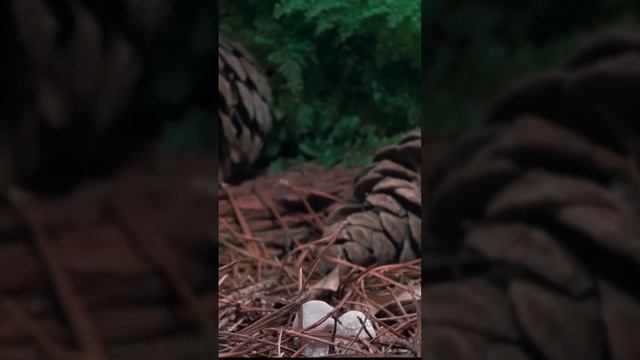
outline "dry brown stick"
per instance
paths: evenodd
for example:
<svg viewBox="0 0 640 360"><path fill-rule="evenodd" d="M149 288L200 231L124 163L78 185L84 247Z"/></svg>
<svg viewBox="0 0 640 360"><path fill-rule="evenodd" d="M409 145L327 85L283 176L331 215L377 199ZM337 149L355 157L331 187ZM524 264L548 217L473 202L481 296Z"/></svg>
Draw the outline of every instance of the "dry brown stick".
<svg viewBox="0 0 640 360"><path fill-rule="evenodd" d="M330 256L326 256L325 259L329 260L335 263L340 264L357 269L362 271L362 273L356 276L354 273L355 278L354 280L348 279L350 281L357 282L361 288L359 290L356 286L356 291L365 299L366 299L377 307L381 310L385 311L391 314L387 309L381 307L376 303L372 301L366 294L364 287L364 276L369 273L375 276L381 280L391 283L408 292L413 291L408 288L380 274L378 274L374 271L376 268L374 264L366 269L358 265L350 263L342 259ZM345 280L341 286L342 287L346 285L347 281Z"/></svg>
<svg viewBox="0 0 640 360"><path fill-rule="evenodd" d="M363 309L362 311L367 317L386 329L391 333L397 337L402 339L402 335L390 326L374 317L367 309ZM379 333L376 337L376 339L380 337Z"/></svg>
<svg viewBox="0 0 640 360"><path fill-rule="evenodd" d="M415 355L417 355L417 351L415 346L410 342L404 339L400 338L399 338L397 339L396 339L392 342L388 344L384 343L387 345L393 345L410 351ZM382 344L383 342L378 341Z"/></svg>
<svg viewBox="0 0 640 360"><path fill-rule="evenodd" d="M293 357L294 358L299 356L305 349L307 345L308 344L304 344L303 346L296 351L294 353L291 357Z"/></svg>
<svg viewBox="0 0 640 360"><path fill-rule="evenodd" d="M232 244L225 240L221 238L219 241L226 246L248 257L275 267L279 267L282 265L280 264L272 261L265 258L261 258L259 255L250 253L247 251Z"/></svg>
<svg viewBox="0 0 640 360"><path fill-rule="evenodd" d="M227 299L230 303L234 303L239 299L246 296L257 292L261 292L269 289L277 285L280 280L282 276L281 272L276 275L260 282L237 290L227 295Z"/></svg>
<svg viewBox="0 0 640 360"><path fill-rule="evenodd" d="M219 218L219 220L225 230L226 229L235 239L244 244L247 242L255 242L259 240L254 236L253 235L249 236L238 234L233 228L229 222L223 218Z"/></svg>
<svg viewBox="0 0 640 360"><path fill-rule="evenodd" d="M127 238L134 246L142 256L150 260L153 265L161 271L165 278L178 296L190 310L195 320L199 322L207 338L213 339L215 329L213 319L209 317L203 305L194 292L189 286L177 265L173 256L166 243L166 238L154 228L147 226L142 230L147 234L152 234L151 239L145 238L144 234L140 234L141 230L131 225L125 218L126 212L121 209L117 213L116 221L120 226L124 233L128 235Z"/></svg>
<svg viewBox="0 0 640 360"><path fill-rule="evenodd" d="M335 308L322 317L315 322L300 330L300 332L305 332L313 329L319 326L330 317L333 317L337 312L338 310L339 309ZM301 315L300 319L300 323L304 323L303 315L302 311L302 307L298 310L300 315Z"/></svg>
<svg viewBox="0 0 640 360"><path fill-rule="evenodd" d="M351 338L347 344L347 345L350 349L359 338L362 331L364 328L366 331L364 323L358 318L356 319L360 320L361 326L356 335L352 337ZM367 331L367 334L369 334L369 337L372 338L371 336ZM336 339L332 339L333 342Z"/></svg>
<svg viewBox="0 0 640 360"><path fill-rule="evenodd" d="M351 358L408 358L409 356L401 354L396 354L382 353L378 354L372 353L367 353L357 356L359 355L349 354L333 354L332 353L331 358L344 358L342 357ZM415 357L410 357L413 358Z"/></svg>
<svg viewBox="0 0 640 360"><path fill-rule="evenodd" d="M239 333L250 335L256 331L262 326L270 322L283 316L288 316L290 312L294 309L297 304L294 302L284 306L277 311L271 314L265 316L259 319L245 328L239 331Z"/></svg>
<svg viewBox="0 0 640 360"><path fill-rule="evenodd" d="M300 332L292 330L285 330L286 333L296 336L305 338L311 340L323 343L328 345L332 345L343 348L346 348L350 350L353 350L362 354L369 354L365 352L355 348L351 348L344 344L338 343L334 343L328 340L318 337L313 336Z"/></svg>
<svg viewBox="0 0 640 360"><path fill-rule="evenodd" d="M396 305L400 310L403 314L403 315L407 315L408 314L406 310L395 294L390 287L387 287L388 294L389 292L393 298Z"/></svg>
<svg viewBox="0 0 640 360"><path fill-rule="evenodd" d="M300 253L298 257L295 261L294 264L294 268L301 268L304 262L308 255L311 250L310 248L306 248ZM291 252L290 255L293 256L294 252Z"/></svg>
<svg viewBox="0 0 640 360"><path fill-rule="evenodd" d="M288 316L295 307L300 305L304 302L308 300L306 296L309 293L304 293L302 294L298 294L296 298L289 304L286 305L274 312L261 318L245 328L239 332L248 335L250 335L255 332L261 327L272 321L276 320L284 315Z"/></svg>
<svg viewBox="0 0 640 360"><path fill-rule="evenodd" d="M413 319L413 318L400 323L394 325L396 329L399 333L401 333L413 326L413 323L416 322L417 319Z"/></svg>
<svg viewBox="0 0 640 360"><path fill-rule="evenodd" d="M170 266L167 264L163 264L162 267L166 276L178 295L190 309L203 328L203 330L209 337L213 337L214 329L213 319L209 318L199 299L193 291L188 285L180 271L176 267Z"/></svg>
<svg viewBox="0 0 640 360"><path fill-rule="evenodd" d="M363 287L364 286L361 282L357 282L360 287L356 286L355 286L352 291L354 291L358 293L362 298L368 300L370 305L378 309L378 311L382 311L386 313L387 315L392 316L394 315L391 311L377 303L373 301L367 296L365 291Z"/></svg>
<svg viewBox="0 0 640 360"><path fill-rule="evenodd" d="M381 280L385 281L394 285L397 287L410 293L413 293L413 289L410 288L391 279L381 274L376 271L376 268L370 269L368 270L371 270L359 275L359 278L364 278L366 275L368 273L375 277L376 277Z"/></svg>
<svg viewBox="0 0 640 360"><path fill-rule="evenodd" d="M301 245L292 250L292 252L294 252L301 251L306 249L315 247L323 243L329 243L336 240L333 239L335 234L333 233L330 234L319 239L314 240Z"/></svg>
<svg viewBox="0 0 640 360"><path fill-rule="evenodd" d="M338 258L331 256L325 256L325 259L333 262L339 265L343 265L357 270L363 271L367 270L367 268L361 266L356 264L351 263L343 259ZM374 268L370 266L368 269Z"/></svg>
<svg viewBox="0 0 640 360"><path fill-rule="evenodd" d="M278 338L277 347L277 356L283 356L281 349L283 329L281 326Z"/></svg>
<svg viewBox="0 0 640 360"><path fill-rule="evenodd" d="M421 263L421 259L419 258L404 263L398 264L389 264L380 266L376 268L377 271L381 273L387 271L399 269L403 269L415 266L418 266L418 270Z"/></svg>
<svg viewBox="0 0 640 360"><path fill-rule="evenodd" d="M336 231L328 236L329 240L327 245L323 248L317 257L312 266L307 277L306 276L303 282L303 288L306 288L306 285L314 273L315 269L319 266L320 260L324 254L335 241L337 241L338 237L346 225L346 221L343 221L339 226Z"/></svg>
<svg viewBox="0 0 640 360"><path fill-rule="evenodd" d="M275 208L270 201L266 199L266 198L262 193L262 189L255 188L255 193L259 199L269 210L284 230L285 235L286 239L285 249L288 250L290 245L292 241L298 246L300 245L299 241L291 236L291 230L290 228L283 219L281 215Z"/></svg>
<svg viewBox="0 0 640 360"><path fill-rule="evenodd" d="M278 344L277 343L262 339L245 335L237 333L234 333L226 331L219 331L219 335L221 336L232 337L237 337L241 338L245 340L254 341L260 342L269 345L275 346ZM285 346L283 346L286 350L293 351L295 351L294 350Z"/></svg>
<svg viewBox="0 0 640 360"><path fill-rule="evenodd" d="M394 316L384 317L380 317L377 319L383 321L400 320L404 319L411 320L412 320L417 317L417 314L413 313L410 313L412 314Z"/></svg>
<svg viewBox="0 0 640 360"><path fill-rule="evenodd" d="M65 360L76 359L77 357L66 351L56 344L42 329L36 322L28 317L13 300L6 298L2 298L2 305L15 321L28 331L36 341L52 359L61 360Z"/></svg>
<svg viewBox="0 0 640 360"><path fill-rule="evenodd" d="M319 231L323 231L324 227L324 225L321 220L317 213L312 208L304 195L293 187L290 187L293 192L299 197L308 213L310 214L315 224L312 223L312 225L315 225Z"/></svg>
<svg viewBox="0 0 640 360"><path fill-rule="evenodd" d="M253 234L239 208L231 190L225 185L221 184L223 191L227 194L228 198L234 212L234 214L245 236L249 236L253 238ZM255 244L251 244L249 249L257 252L257 247Z"/></svg>
<svg viewBox="0 0 640 360"><path fill-rule="evenodd" d="M214 328L213 319L209 318L200 301L193 291L186 282L181 272L174 266L172 266L168 263L163 262L159 264L170 284L173 287L177 294L188 307L199 322L203 329L204 333L211 337L213 337Z"/></svg>
<svg viewBox="0 0 640 360"><path fill-rule="evenodd" d="M242 351L235 351L233 352L226 352L218 353L218 357L221 358L235 357L239 357L243 355L246 355L246 352Z"/></svg>
<svg viewBox="0 0 640 360"><path fill-rule="evenodd" d="M240 243L245 245L247 251L237 250L239 251L247 256L255 258L259 260L258 265L258 276L261 277L262 269L262 258L268 258L269 254L263 241L261 241L252 234L246 235L242 235L238 234L226 220L222 218L219 218L220 223L228 230L232 237ZM234 206L234 211L238 210L238 214L243 222L244 220L238 208ZM257 247L256 243L257 241L260 245L259 249L263 251L261 255L258 250L257 252L258 247ZM218 240L228 245L228 243L221 238ZM231 194L229 191L229 197ZM277 263L279 261L276 259ZM252 255L248 254L251 253Z"/></svg>
<svg viewBox="0 0 640 360"><path fill-rule="evenodd" d="M106 359L104 347L96 330L91 321L80 299L74 290L70 280L64 272L56 257L53 249L49 243L47 231L44 224L37 214L31 207L25 193L19 189L13 187L8 194L10 200L18 210L27 220L31 228L37 248L48 270L60 301L75 335L81 346L84 358L100 360Z"/></svg>
<svg viewBox="0 0 640 360"><path fill-rule="evenodd" d="M231 348L231 352L236 352L240 349L242 349L246 347L251 341L253 339L249 338L248 338L244 340L244 341L237 345L232 349Z"/></svg>
<svg viewBox="0 0 640 360"><path fill-rule="evenodd" d="M422 338L421 334L422 332L422 326L421 328L422 323L421 318L421 309L415 296L411 299L413 300L416 311L417 331L416 335L414 338L414 348L416 349L417 353L417 357L421 357L421 349L420 342Z"/></svg>
<svg viewBox="0 0 640 360"><path fill-rule="evenodd" d="M308 194L312 194L323 198L337 202L340 202L344 200L340 198L323 191L317 190L312 188L296 186L291 186L292 190L297 191L303 192Z"/></svg>
<svg viewBox="0 0 640 360"><path fill-rule="evenodd" d="M95 323L103 341L107 343L131 337L148 337L158 333L159 328L167 328L174 329L179 328L190 315L184 306L171 311L168 307L145 303L140 305L114 305L100 308L89 313ZM34 310L28 312L29 319L47 334L55 341L64 341L68 338L67 332L61 329L61 324L55 313L57 309L51 306L44 308L38 308L37 312L44 315L34 313L36 307L28 303L23 303L18 299L12 298L13 303L20 304L23 311L34 307ZM26 326L21 326L10 332L4 331L0 340L0 344L7 342L21 342L28 341L33 335ZM126 319L136 317L134 321L127 322ZM126 325L126 329L121 328Z"/></svg>
<svg viewBox="0 0 640 360"><path fill-rule="evenodd" d="M219 274L221 274L225 272L229 268L239 263L241 261L237 260L235 260L231 262L231 263L220 266L218 270Z"/></svg>

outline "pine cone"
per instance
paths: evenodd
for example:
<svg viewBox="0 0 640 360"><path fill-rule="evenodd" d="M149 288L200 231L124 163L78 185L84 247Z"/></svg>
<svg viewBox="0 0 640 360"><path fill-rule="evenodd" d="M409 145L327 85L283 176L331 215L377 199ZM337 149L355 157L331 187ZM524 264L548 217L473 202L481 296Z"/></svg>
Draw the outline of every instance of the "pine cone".
<svg viewBox="0 0 640 360"><path fill-rule="evenodd" d="M446 359L636 359L640 358L640 259L640 183L627 158L631 151L627 146L617 146L611 132L594 130L611 129L605 114L615 113L616 123L634 128L632 104L622 109L615 101L640 97L635 78L620 75L635 73L634 61L600 57L595 64L580 63L580 70L569 69L518 88L499 102L494 112L496 124L462 142L436 165L427 182L427 255L424 294L429 311L424 314L427 358ZM607 111L579 120L577 116L598 104ZM576 84L584 84L585 88L579 90Z"/></svg>
<svg viewBox="0 0 640 360"><path fill-rule="evenodd" d="M58 180L62 171L69 178L86 176L99 162L101 171L129 157L146 138L132 129L145 128L145 134L155 135L163 125L155 119L131 118L130 106L134 88L138 81L142 63L140 44L150 39L152 33L166 17L168 0L158 0L152 7L123 0L100 4L84 1L13 0L2 4L0 19L9 30L0 40L4 40L7 61L0 65L0 75L3 79L0 92L10 95L0 101L0 121L4 147L8 148L0 162L0 186L4 188L17 182L31 184L53 176ZM132 18L137 24L128 23ZM77 179L69 179L70 184Z"/></svg>
<svg viewBox="0 0 640 360"><path fill-rule="evenodd" d="M343 207L332 214L329 221L331 225L325 230L325 236L332 234L345 222L335 244L326 249L326 255L346 259L355 264L366 266L374 263L380 265L407 261L420 257L421 241L421 138L419 134L408 134L396 145L380 150L374 157L372 164L363 170L355 180L353 203ZM323 260L319 268L320 273L326 273L336 265L328 260Z"/></svg>
<svg viewBox="0 0 640 360"><path fill-rule="evenodd" d="M636 100L640 90L640 33L631 34L614 32L600 36L582 48L574 55L565 69L545 72L531 76L513 86L496 103L490 116L490 122L508 122L520 115L531 114L543 117L563 125L585 136L590 140L621 152L630 151L639 152L640 124L636 119L640 117L640 106Z"/></svg>
<svg viewBox="0 0 640 360"><path fill-rule="evenodd" d="M235 178L248 172L261 154L265 141L265 137L271 128L273 117L271 107L272 102L271 91L265 77L261 72L257 63L246 49L238 43L219 37L219 55L218 59L219 67L219 103L218 110L220 129L219 137L220 141L219 156L220 168L225 179Z"/></svg>

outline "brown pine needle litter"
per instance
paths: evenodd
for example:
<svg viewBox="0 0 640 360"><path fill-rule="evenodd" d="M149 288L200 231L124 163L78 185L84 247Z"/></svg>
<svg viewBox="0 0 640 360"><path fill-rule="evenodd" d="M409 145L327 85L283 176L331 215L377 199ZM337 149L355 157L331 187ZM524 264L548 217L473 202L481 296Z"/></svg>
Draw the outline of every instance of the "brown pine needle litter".
<svg viewBox="0 0 640 360"><path fill-rule="evenodd" d="M218 305L218 357L303 357L304 351L298 340L302 338L312 339L330 345L329 357L420 357L420 301L421 265L420 258L406 263L365 267L352 264L345 260L325 256L329 261L346 266L351 271L340 277L337 270L323 277L315 272L325 247L336 241L338 230L324 237L320 235L329 213L335 206L320 209L309 201L305 194L321 194L323 199L334 201L345 199L350 189L341 192L329 190L317 184L292 184L294 200L298 195L302 205L296 215L276 208L273 194L268 191L274 187L265 182L257 186L245 186L246 191L227 188L222 201L232 201L226 219L221 217L218 280L219 284ZM333 334L309 332L310 328L300 330L293 328L293 319L303 303L311 300L322 300L334 307L335 312L329 315L335 318L350 310L360 310L375 327L375 336L366 333L356 337L347 338ZM333 184L348 178L346 173L343 177L332 175ZM302 230L299 224L305 224L307 230ZM271 227L264 225L268 219Z"/></svg>

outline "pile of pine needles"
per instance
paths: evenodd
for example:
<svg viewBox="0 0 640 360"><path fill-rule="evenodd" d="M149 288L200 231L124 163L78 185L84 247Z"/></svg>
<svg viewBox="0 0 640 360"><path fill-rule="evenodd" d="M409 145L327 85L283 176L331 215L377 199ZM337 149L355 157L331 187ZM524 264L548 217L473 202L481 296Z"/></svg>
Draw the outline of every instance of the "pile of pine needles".
<svg viewBox="0 0 640 360"><path fill-rule="evenodd" d="M298 243L284 256L266 246L267 240L255 236L235 234L236 242L222 240L219 248L218 357L262 356L269 357L297 357L303 354L304 346L299 347L296 338L307 338L330 344L329 357L420 357L421 333L420 318L421 280L420 259L401 264L374 266L366 268L352 264L342 259L325 256L322 249L336 241L340 226L337 231L322 238L304 243ZM358 310L365 314L376 330L375 336L355 337L346 345L342 342L337 342L334 335L320 338L314 333L293 331L293 319L303 303L312 300L323 300L335 308L334 316L350 310ZM322 257L336 263L336 268L330 274L322 276L315 271ZM338 271L338 263L347 271Z"/></svg>

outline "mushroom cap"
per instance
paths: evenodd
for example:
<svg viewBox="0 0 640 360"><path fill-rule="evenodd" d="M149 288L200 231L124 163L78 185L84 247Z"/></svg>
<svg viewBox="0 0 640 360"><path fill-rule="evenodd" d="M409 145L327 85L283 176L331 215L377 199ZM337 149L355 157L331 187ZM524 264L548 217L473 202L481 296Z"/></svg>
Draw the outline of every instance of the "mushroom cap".
<svg viewBox="0 0 640 360"><path fill-rule="evenodd" d="M323 301L313 300L305 303L301 306L301 310L295 313L293 330L300 331L312 325L324 317L329 313L335 309L332 306ZM304 353L305 357L316 357L328 355L329 345L303 338L298 340L300 346L307 344ZM314 333L325 332L332 332L334 328L335 322L334 318L329 317L318 326L307 331L308 334L313 335ZM300 313L302 311L302 319L299 319Z"/></svg>
<svg viewBox="0 0 640 360"><path fill-rule="evenodd" d="M337 335L348 336L356 336L360 332L359 337L359 338L368 339L367 330L371 336L375 337L375 330L370 320L369 321L363 312L352 310L347 312L340 316L338 325L337 330ZM365 324L366 332L364 329L360 333L362 325L358 319L359 317Z"/></svg>

